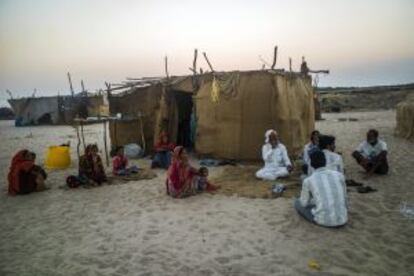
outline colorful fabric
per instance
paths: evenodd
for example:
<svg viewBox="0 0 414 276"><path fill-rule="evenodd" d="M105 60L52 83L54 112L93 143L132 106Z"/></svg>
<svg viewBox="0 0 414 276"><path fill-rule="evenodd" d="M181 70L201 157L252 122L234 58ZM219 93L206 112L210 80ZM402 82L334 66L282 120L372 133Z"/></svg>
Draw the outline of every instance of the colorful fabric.
<svg viewBox="0 0 414 276"><path fill-rule="evenodd" d="M114 175L118 175L119 171L127 169L128 163L128 158L124 155L121 156L117 155L113 157L112 163L113 167L113 171L112 171Z"/></svg>
<svg viewBox="0 0 414 276"><path fill-rule="evenodd" d="M25 193L36 190L36 182L34 177L31 177L31 171L34 167L34 161L25 159L25 155L29 152L26 150L22 150L15 154L12 160L8 176L8 194L13 196L22 192Z"/></svg>
<svg viewBox="0 0 414 276"><path fill-rule="evenodd" d="M79 162L79 175L80 177L84 177L88 179L96 182L99 184L106 181L107 180L103 164L101 159L99 155L96 155L95 160L91 153L91 147L88 146L85 151L85 154L80 157Z"/></svg>
<svg viewBox="0 0 414 276"><path fill-rule="evenodd" d="M197 191L198 179L197 175L197 171L188 164L184 163L181 157L182 153L184 149L182 146L177 146L174 150L173 155L173 159L167 173L167 179L166 183L167 189L167 194L175 198L181 198L189 196L195 194Z"/></svg>

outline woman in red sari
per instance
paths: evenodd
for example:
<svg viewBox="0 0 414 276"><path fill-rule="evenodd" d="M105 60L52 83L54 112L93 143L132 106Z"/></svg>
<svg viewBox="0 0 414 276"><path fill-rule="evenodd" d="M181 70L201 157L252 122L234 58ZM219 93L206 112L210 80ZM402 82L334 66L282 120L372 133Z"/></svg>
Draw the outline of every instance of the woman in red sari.
<svg viewBox="0 0 414 276"><path fill-rule="evenodd" d="M44 181L47 177L47 175L43 169L35 164L35 160L36 156L34 153L27 150L22 150L15 154L12 160L8 177L8 194L13 196L19 194L27 194L36 191L40 191L45 190Z"/></svg>
<svg viewBox="0 0 414 276"><path fill-rule="evenodd" d="M185 150L182 146L176 146L173 152L173 159L167 173L167 180L166 182L167 194L175 198L182 198L190 196L206 190L209 191L213 191L220 187L218 187L211 184L205 185L205 183L201 181L203 177L205 181L206 176L201 176L198 169L197 170L190 165L188 160L188 156Z"/></svg>

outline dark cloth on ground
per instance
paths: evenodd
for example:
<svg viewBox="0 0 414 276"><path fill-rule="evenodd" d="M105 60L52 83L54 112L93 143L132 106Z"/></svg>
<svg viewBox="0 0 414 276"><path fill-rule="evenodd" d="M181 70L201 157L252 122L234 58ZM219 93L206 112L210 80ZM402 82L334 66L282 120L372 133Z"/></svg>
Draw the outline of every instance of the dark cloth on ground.
<svg viewBox="0 0 414 276"><path fill-rule="evenodd" d="M358 164L364 168L366 172L370 172L374 168L374 173L383 175L388 173L389 167L387 159L387 155L385 151L376 156L369 159L363 156L360 152L356 151L354 151L352 155L355 160L356 160Z"/></svg>

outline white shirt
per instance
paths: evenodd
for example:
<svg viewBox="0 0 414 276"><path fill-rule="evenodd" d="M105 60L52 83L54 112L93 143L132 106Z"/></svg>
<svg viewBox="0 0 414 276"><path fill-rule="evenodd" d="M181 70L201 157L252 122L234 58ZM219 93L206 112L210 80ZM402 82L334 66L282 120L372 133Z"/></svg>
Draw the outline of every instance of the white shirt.
<svg viewBox="0 0 414 276"><path fill-rule="evenodd" d="M373 147L371 144L366 141L362 142L358 147L356 150L362 154L365 158L369 158L369 159L374 157L381 153L383 151L387 151L387 145L384 141L380 140L378 140L378 141Z"/></svg>
<svg viewBox="0 0 414 276"><path fill-rule="evenodd" d="M347 221L347 196L345 178L343 174L323 167L315 170L313 174L305 179L303 182L300 200L301 205L304 207L311 205L315 205L315 207L311 209L315 222L324 226L337 226L344 225Z"/></svg>
<svg viewBox="0 0 414 276"><path fill-rule="evenodd" d="M321 151L324 153L326 161L326 168L330 170L336 171L340 173L344 174L344 163L341 155L326 149L325 149ZM308 175L311 175L315 170L314 168L310 166L308 169Z"/></svg>
<svg viewBox="0 0 414 276"><path fill-rule="evenodd" d="M310 165L310 155L309 157L310 150L315 149L313 148L317 148L319 149L318 145L316 145L311 142L307 144L306 144L304 148L303 155L303 162L306 164Z"/></svg>
<svg viewBox="0 0 414 276"><path fill-rule="evenodd" d="M263 145L262 150L262 157L264 161L265 165L264 168L266 169L271 168L284 167L291 166L291 162L288 156L287 150L285 146L279 142L275 148L272 148L271 143L267 143Z"/></svg>

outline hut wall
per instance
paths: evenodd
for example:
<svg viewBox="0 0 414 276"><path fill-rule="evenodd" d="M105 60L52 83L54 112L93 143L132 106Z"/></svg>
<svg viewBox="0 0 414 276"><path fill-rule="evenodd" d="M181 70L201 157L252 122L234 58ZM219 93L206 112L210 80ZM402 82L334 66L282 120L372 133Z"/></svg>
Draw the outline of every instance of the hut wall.
<svg viewBox="0 0 414 276"><path fill-rule="evenodd" d="M124 145L130 143L136 143L142 146L141 121L137 119L138 115L142 113L142 128L144 132L145 141L147 149L151 149L154 143L154 131L157 119L156 120L160 105L160 101L162 93L162 85L155 85L148 87L135 89L122 95L114 95L109 98L109 104L110 114L115 115L120 112L125 120L119 121L111 121L109 126L111 142L112 146Z"/></svg>
<svg viewBox="0 0 414 276"><path fill-rule="evenodd" d="M239 74L237 83L234 87L234 91L228 96L220 96L218 103L213 103L211 95L212 89L212 81L207 81L202 84L195 98L198 122L197 126L196 149L199 154L217 156L215 157L245 160L256 160L261 158L261 147L264 142L264 134L266 130L271 128L276 129L279 133L282 143L286 145L291 155L298 155L308 139L310 133L314 128L315 121L313 91L310 80L296 75L277 75L272 73L256 71L252 72L233 73Z"/></svg>

